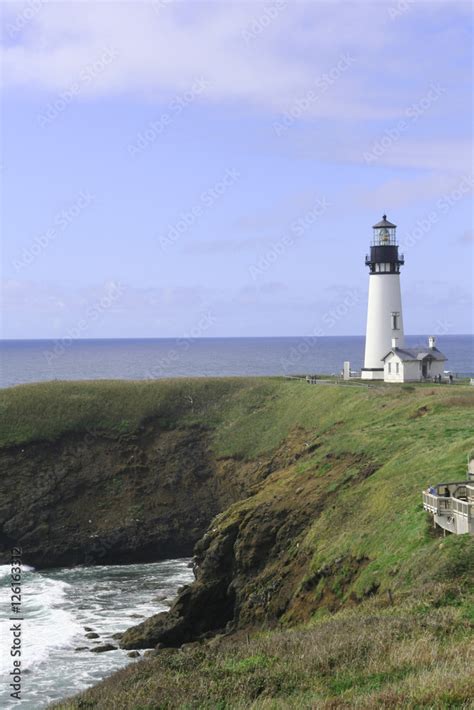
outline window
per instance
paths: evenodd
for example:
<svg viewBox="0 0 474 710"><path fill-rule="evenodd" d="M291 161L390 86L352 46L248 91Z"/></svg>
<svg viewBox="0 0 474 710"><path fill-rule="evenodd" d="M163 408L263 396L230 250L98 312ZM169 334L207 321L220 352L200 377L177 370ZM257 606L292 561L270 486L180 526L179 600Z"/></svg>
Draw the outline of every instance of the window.
<svg viewBox="0 0 474 710"><path fill-rule="evenodd" d="M388 363L388 372L390 375L391 371L391 363Z"/></svg>
<svg viewBox="0 0 474 710"><path fill-rule="evenodd" d="M399 330L399 323L400 313L398 312L392 312L391 315L392 330Z"/></svg>
<svg viewBox="0 0 474 710"><path fill-rule="evenodd" d="M396 374L399 374L399 363L396 363Z"/></svg>

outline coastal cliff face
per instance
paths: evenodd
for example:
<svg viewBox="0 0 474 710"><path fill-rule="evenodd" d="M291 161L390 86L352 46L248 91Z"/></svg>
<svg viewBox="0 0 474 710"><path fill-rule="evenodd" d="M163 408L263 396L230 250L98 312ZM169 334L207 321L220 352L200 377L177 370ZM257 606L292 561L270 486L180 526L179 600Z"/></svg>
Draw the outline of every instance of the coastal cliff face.
<svg viewBox="0 0 474 710"><path fill-rule="evenodd" d="M164 412L150 410L139 411L134 422L127 420L127 404L118 402L115 422L103 419L116 389L98 384L99 403L94 392L89 402L92 411L86 419L77 400L87 386L57 384L12 389L4 392L3 445L0 449L0 563L8 562L12 546L22 546L24 563L39 567L143 562L191 555L196 542L204 533L213 517L244 495L254 481L252 472L229 461L219 461L210 445L211 432L206 423L194 419L193 387L182 390L177 385ZM52 406L53 429L42 433L42 408L46 419ZM181 412L191 417L191 421L177 421ZM35 422L30 431L28 426L34 416ZM9 408L13 419L7 420ZM130 393L133 402L133 384Z"/></svg>
<svg viewBox="0 0 474 710"><path fill-rule="evenodd" d="M166 431L151 421L135 434L116 438L105 434L67 435L55 442L12 447L0 452L0 474L4 483L0 497L0 518L3 523L0 539L0 562L7 561L12 546L19 545L23 548L24 562L39 568L83 564L114 564L156 560L190 555L196 542L203 534L214 516L243 494L245 485L234 470L223 470L209 452L208 433L200 428Z"/></svg>
<svg viewBox="0 0 474 710"><path fill-rule="evenodd" d="M195 548L195 583L183 589L169 612L157 615L130 629L121 640L122 648L149 648L158 644L177 646L217 632L304 624L316 614L357 607L374 598L384 605L408 598L423 598L440 584L468 584L474 568L473 539L452 537L440 544L421 505L421 492L435 477L464 479L466 454L474 443L474 393L468 388L448 389L376 387L372 389L294 387L280 382L281 390L245 419L234 420L222 439L218 431L213 444L236 470L244 468L254 482L245 495L216 517ZM268 436L269 410L278 412L279 427L283 417L286 430L275 447L262 451L260 437ZM441 473L433 473L433 460Z"/></svg>
<svg viewBox="0 0 474 710"><path fill-rule="evenodd" d="M148 648L160 643L176 647L212 630L270 623L295 610L299 605L297 592L309 562L307 550L300 548L309 525L323 508L328 497L336 494L326 492L327 482L312 475L303 476L296 474L295 462L301 464L310 459L314 447L307 440L307 432L297 428L270 458L262 461L254 472L260 484L254 485L249 496L241 502L231 506L214 520L211 527L196 545L194 559L195 583L183 589L169 613L159 614L129 630L120 641L122 648Z"/></svg>
<svg viewBox="0 0 474 710"><path fill-rule="evenodd" d="M130 629L120 642L124 648L149 648L159 644L178 646L218 631L300 624L319 614L357 606L370 599L398 599L424 592L440 580L464 578L474 561L471 540L451 537L440 545L421 506L421 489L440 478L464 478L466 452L474 446L473 388L309 386L302 382L257 378L140 383L60 383L14 388L3 393L3 411L9 414L0 431L1 493L1 551L5 561L12 543L23 546L25 562L38 566L151 561L195 552L195 583L182 590L169 613L157 615Z"/></svg>

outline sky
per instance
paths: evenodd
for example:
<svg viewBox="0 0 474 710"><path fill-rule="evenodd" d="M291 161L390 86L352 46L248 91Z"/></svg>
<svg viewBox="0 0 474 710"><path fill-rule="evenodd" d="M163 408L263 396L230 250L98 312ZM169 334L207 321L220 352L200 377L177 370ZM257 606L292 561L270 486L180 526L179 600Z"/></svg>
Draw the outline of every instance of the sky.
<svg viewBox="0 0 474 710"><path fill-rule="evenodd" d="M385 212L396 225L405 262L401 278L406 333L473 333L472 112L472 10L469 2L419 0L250 2L157 0L146 2L52 2L34 0L1 4L2 114L1 123L2 338L191 337L353 335L365 333L368 275L364 262L375 224Z"/></svg>

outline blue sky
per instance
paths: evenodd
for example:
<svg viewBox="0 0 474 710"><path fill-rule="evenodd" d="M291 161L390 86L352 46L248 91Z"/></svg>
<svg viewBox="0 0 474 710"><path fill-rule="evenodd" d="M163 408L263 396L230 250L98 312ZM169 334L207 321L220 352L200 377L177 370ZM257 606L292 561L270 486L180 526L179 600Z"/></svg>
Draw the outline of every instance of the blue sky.
<svg viewBox="0 0 474 710"><path fill-rule="evenodd" d="M402 276L405 329L410 333L473 333L472 128L472 17L469 3L389 0L385 2L177 2L4 2L2 56L2 336L8 338L237 336L364 334L368 277L364 261L373 225L385 211L396 224L406 261Z"/></svg>

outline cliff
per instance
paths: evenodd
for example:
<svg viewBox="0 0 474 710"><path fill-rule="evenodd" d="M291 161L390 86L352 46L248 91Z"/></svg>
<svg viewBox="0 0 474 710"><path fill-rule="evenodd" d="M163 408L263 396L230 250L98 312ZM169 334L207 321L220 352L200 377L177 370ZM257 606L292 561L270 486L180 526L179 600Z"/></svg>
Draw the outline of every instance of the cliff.
<svg viewBox="0 0 474 710"><path fill-rule="evenodd" d="M466 634L472 632L473 540L466 536L438 537L421 505L421 490L431 483L464 478L467 452L474 446L474 392L467 386L309 386L303 382L258 378L140 383L57 383L16 388L2 392L3 410L9 414L0 433L3 479L7 484L15 470L15 487L2 493L1 510L6 513L1 540L5 554L13 540L21 543L31 563L48 564L83 561L93 545L106 552L89 554L88 563L148 559L186 553L194 546L196 583L182 589L169 613L157 615L130 629L120 641L123 648L169 647L60 707L125 708L142 706L179 707L191 696L208 708L225 699L224 707L265 707L265 697L289 706L348 707L343 703L357 697L361 707L401 707L410 693L414 704L437 707L434 693L443 692L447 702L462 706L469 693ZM30 498L36 478L62 460L62 473L48 491ZM16 508L22 497L29 505Z"/></svg>
<svg viewBox="0 0 474 710"><path fill-rule="evenodd" d="M122 648L150 648L158 643L176 647L213 631L292 626L309 621L315 615L355 607L374 597L384 604L427 595L440 584L463 584L474 581L474 546L471 538L451 536L441 544L421 503L421 490L440 480L463 480L466 475L466 454L474 444L474 393L468 388L395 388L380 386L370 389L282 384L276 401L272 401L276 422L284 418L288 429L282 441L264 457L260 452L260 469L267 472L251 490L251 494L216 517L195 548L195 583L182 591L169 613L159 614L130 629L121 640ZM268 409L234 422L225 449L239 459L261 445L260 437L270 416Z"/></svg>
<svg viewBox="0 0 474 710"><path fill-rule="evenodd" d="M222 381L215 389L204 381L198 383L88 383L51 383L13 388L0 393L0 401L3 413L0 435L0 474L2 482L0 494L0 563L8 561L11 549L15 544L23 547L23 562L38 567L50 567L80 564L105 564L149 561L189 555L214 516L234 501L243 497L254 480L251 473L231 462L221 462L213 452L211 444L212 414L208 408L218 408L245 382Z"/></svg>

